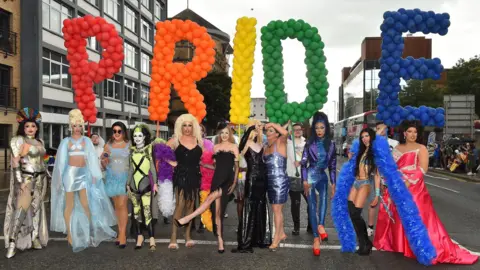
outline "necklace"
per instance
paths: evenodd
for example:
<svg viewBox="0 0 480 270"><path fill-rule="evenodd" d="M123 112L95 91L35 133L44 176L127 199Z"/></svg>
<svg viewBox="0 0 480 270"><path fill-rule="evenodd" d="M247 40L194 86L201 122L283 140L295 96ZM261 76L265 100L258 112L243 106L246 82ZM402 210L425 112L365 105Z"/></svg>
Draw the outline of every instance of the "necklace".
<svg viewBox="0 0 480 270"><path fill-rule="evenodd" d="M122 144L124 142L122 141L118 142L116 141L112 142L115 144Z"/></svg>

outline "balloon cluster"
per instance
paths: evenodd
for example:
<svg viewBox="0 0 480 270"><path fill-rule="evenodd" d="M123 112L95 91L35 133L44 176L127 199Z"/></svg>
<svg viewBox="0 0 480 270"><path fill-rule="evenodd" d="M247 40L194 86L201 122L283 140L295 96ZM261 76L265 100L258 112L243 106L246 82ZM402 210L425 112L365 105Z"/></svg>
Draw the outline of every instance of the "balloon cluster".
<svg viewBox="0 0 480 270"><path fill-rule="evenodd" d="M379 96L376 100L377 104L377 119L382 120L389 126L398 126L404 119L413 120L420 120L423 125L442 127L444 124L444 108L430 108L423 106L416 108L409 106L402 108L399 101L398 94L401 90L400 83L401 78L408 80L412 79L423 80L428 78L436 80L440 79L441 73L444 69L439 58L427 59L422 58L416 59L410 56L402 59L404 47L404 40L401 34L408 32L412 33L421 32L425 34L433 33L435 34L446 35L450 24L450 17L448 13L439 14L432 11L425 12L418 9L410 10L400 9L396 12L392 12L388 11L384 13L384 20L380 28L382 32L382 51L380 60L381 68L379 74L380 80L379 87Z"/></svg>
<svg viewBox="0 0 480 270"><path fill-rule="evenodd" d="M242 17L237 20L236 32L234 40L234 53L232 79L232 84L230 110L230 122L237 124L247 124L250 116L250 102L251 104L250 91L252 86L251 81L253 74L254 53L256 44L256 28L257 20L254 18Z"/></svg>
<svg viewBox="0 0 480 270"><path fill-rule="evenodd" d="M170 89L172 83L189 113L195 116L200 123L206 115L206 107L203 95L197 90L195 82L205 78L215 62L215 42L207 32L206 28L200 26L196 23L189 20L184 21L176 19L156 23L156 30L154 52L154 56L152 60L152 78L150 84L151 88L150 95L150 104L148 108L150 115L150 120L157 121L165 121L169 111ZM194 57L191 62L186 64L173 62L176 43L183 40L191 41L195 47Z"/></svg>
<svg viewBox="0 0 480 270"><path fill-rule="evenodd" d="M327 102L328 88L327 76L328 72L325 66L326 58L324 54L324 45L316 27L312 27L307 23L302 20L297 20L291 19L287 21L272 21L261 29L262 52L263 56L264 84L266 89L265 93L266 99L266 109L270 122L284 123L290 120L294 122L301 121L311 118L314 113L322 108L323 104ZM296 39L303 43L306 50L306 57L304 62L307 66L307 72L306 74L308 81L306 88L308 89L308 95L304 101L300 103L295 102L291 103L287 103L285 92L282 47L281 41L287 38Z"/></svg>
<svg viewBox="0 0 480 270"><path fill-rule="evenodd" d="M72 77L72 84L75 94L74 99L82 113L86 122L95 123L96 121L97 110L95 104L96 97L93 89L94 83L99 83L108 78L112 78L121 68L124 57L124 52L123 41L116 30L114 25L109 23L104 18L87 15L83 17L64 20L62 31L64 35L65 42L64 44L67 49L67 59L70 65L69 72ZM95 37L103 49L102 58L99 63L88 61L88 54L86 48L88 37Z"/></svg>

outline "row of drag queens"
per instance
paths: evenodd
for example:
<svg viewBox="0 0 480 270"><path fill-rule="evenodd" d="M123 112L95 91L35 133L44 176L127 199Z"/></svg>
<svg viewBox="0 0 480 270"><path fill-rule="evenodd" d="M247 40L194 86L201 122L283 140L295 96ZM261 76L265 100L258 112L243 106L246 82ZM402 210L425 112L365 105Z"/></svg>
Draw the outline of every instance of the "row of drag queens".
<svg viewBox="0 0 480 270"><path fill-rule="evenodd" d="M284 228L283 207L290 193L294 223L293 235L298 235L301 194L308 203L308 227L314 238L312 249L315 256L320 256L320 243L329 239L324 226L329 199L333 197L332 216L344 251L355 251L355 234L360 248L356 252L360 255L369 255L374 245L379 249L403 253L408 257L416 257L422 264L443 263L472 264L479 259L454 244L436 215L429 195L415 196L415 187L423 185L423 176L428 168L423 159L424 146L416 143L419 126L413 122L407 122L404 131L404 141L395 147L392 157L387 140L370 129L362 130L350 159L344 165L337 181L335 145L330 136L328 117L319 111L315 114L312 123L312 133L307 141L301 136L302 126L294 123L291 138L286 127L273 123L263 124L254 121L245 131L240 141L236 143L231 128L225 123L219 123L214 143L204 138L203 130L193 115L185 114L176 119L173 137L167 141L153 137L147 125L139 124L131 132L132 141L124 124L118 121L112 125L113 135L102 148L98 143L98 134L91 139L84 136L85 128L84 118L78 109L69 112L70 136L63 139L57 151L50 187L50 221L48 225L44 199L47 195L48 174L43 157L46 149L38 137L41 115L36 109L24 108L17 113L18 131L11 141L11 165L10 189L4 226L6 257L11 259L18 250L41 249L47 246L49 230L64 233L74 253L89 247L96 247L103 241L113 239L120 250L127 247L128 204L131 205L131 231L136 240L134 249L142 249L147 234L151 251L156 250L154 225L160 214L166 217L174 215L169 250L178 250L177 229L185 227L185 246L192 247L196 244L191 235L192 220L199 215L206 229L213 232L218 242L218 253L224 253L223 220L230 196L235 190L238 195L238 247L231 251L241 253L253 252L253 247L267 248L274 252L287 237ZM361 214L368 197L370 206L374 207L381 202L374 243L369 240L366 225ZM398 199L401 192L411 192L404 200L415 205L413 209L401 209L406 203L390 200L390 192ZM393 181L405 182L405 188L397 190L387 189L387 186L399 187ZM271 224L268 201L271 205L274 231ZM402 220L409 220L407 228L401 227ZM400 173L396 175L388 173L389 168ZM415 237L409 233L413 230L419 232ZM416 241L411 247L407 241ZM423 249L416 245L423 242ZM398 212L394 204L401 206Z"/></svg>

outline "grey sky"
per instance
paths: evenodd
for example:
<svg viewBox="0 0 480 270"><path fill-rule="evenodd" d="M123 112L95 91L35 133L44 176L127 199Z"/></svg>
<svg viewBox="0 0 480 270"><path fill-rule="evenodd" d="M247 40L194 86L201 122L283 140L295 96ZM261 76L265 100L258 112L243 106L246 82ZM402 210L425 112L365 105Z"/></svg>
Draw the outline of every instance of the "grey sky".
<svg viewBox="0 0 480 270"><path fill-rule="evenodd" d="M263 75L261 61L260 28L272 20L302 19L317 27L322 38L325 43L325 54L327 58L328 80L330 84L329 93L329 100L323 109L333 120L334 106L334 101L338 100L338 88L341 82L341 67L350 66L360 57L360 45L365 36L380 36L380 25L383 20L383 13L388 10L396 10L400 8L430 10L450 13L452 25L447 36L429 35L433 40L433 56L441 59L445 67L451 67L460 58L469 58L479 53L480 43L480 17L477 12L480 8L480 1L472 0L333 0L294 0L190 0L190 8L223 31L229 34L232 40L235 33L236 20L243 16L257 17L257 43L255 58L252 97L264 96ZM286 88L290 101L302 101L307 93L305 86L306 82L303 46L296 40L283 41L285 81ZM187 0L174 0L169 2L169 17L173 16L186 8Z"/></svg>

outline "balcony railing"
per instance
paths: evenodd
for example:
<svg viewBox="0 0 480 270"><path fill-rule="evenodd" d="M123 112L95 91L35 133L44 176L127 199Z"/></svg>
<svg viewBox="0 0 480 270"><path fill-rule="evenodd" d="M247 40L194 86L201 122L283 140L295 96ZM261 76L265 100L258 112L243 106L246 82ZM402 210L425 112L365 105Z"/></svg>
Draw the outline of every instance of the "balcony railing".
<svg viewBox="0 0 480 270"><path fill-rule="evenodd" d="M4 29L0 29L0 52L2 52L8 55L15 55L17 52L17 33Z"/></svg>
<svg viewBox="0 0 480 270"><path fill-rule="evenodd" d="M15 108L17 107L17 90L15 87L11 87L7 85L0 85L0 107Z"/></svg>

